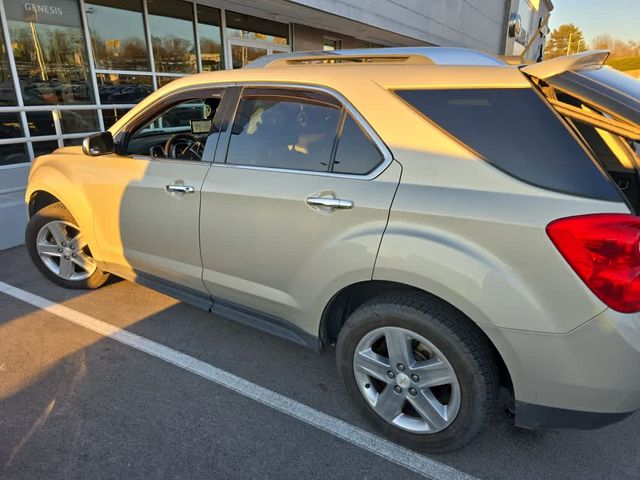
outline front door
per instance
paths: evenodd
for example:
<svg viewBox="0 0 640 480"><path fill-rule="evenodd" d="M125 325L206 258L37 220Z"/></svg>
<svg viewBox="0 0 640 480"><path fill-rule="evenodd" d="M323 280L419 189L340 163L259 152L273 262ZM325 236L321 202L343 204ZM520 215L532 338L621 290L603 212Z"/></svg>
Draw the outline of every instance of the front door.
<svg viewBox="0 0 640 480"><path fill-rule="evenodd" d="M201 235L204 283L216 302L240 305L292 323L312 335L317 335L317 322L322 308L340 286L371 279L375 258L401 171L381 142L377 142L360 117L346 109L333 95L315 90L250 87L243 90L231 129L222 134L214 163L204 182L202 196Z"/></svg>
<svg viewBox="0 0 640 480"><path fill-rule="evenodd" d="M220 101L221 92L209 89L204 92L179 95L174 99L164 99L159 111L152 106L148 117L140 120L124 137L120 153L95 158L97 174L91 190L95 214L94 224L101 258L108 263L107 269L117 274L142 276L165 281L207 296L201 277L202 270L199 241L199 215L201 187L211 163L206 158L205 145L214 138L209 135L209 128Z"/></svg>

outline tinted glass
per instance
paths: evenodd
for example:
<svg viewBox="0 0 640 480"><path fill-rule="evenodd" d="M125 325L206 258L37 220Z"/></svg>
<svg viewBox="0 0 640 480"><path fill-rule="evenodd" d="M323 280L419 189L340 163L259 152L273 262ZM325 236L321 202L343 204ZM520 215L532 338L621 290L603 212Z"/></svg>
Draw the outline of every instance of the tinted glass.
<svg viewBox="0 0 640 480"><path fill-rule="evenodd" d="M209 71L220 70L224 68L222 53L220 22L220 12L218 9L197 5L198 27L200 46L202 70Z"/></svg>
<svg viewBox="0 0 640 480"><path fill-rule="evenodd" d="M175 80L176 80L182 77L168 76L157 76L156 79L158 88L162 87L170 83Z"/></svg>
<svg viewBox="0 0 640 480"><path fill-rule="evenodd" d="M232 68L241 68L250 62L268 53L266 48L259 48L249 47L237 45L231 45L232 63Z"/></svg>
<svg viewBox="0 0 640 480"><path fill-rule="evenodd" d="M23 132L20 120L20 115L17 113L0 113L0 138L3 139L24 137Z"/></svg>
<svg viewBox="0 0 640 480"><path fill-rule="evenodd" d="M0 145L0 165L9 165L19 163L29 162L29 158L26 146L24 143L16 144Z"/></svg>
<svg viewBox="0 0 640 480"><path fill-rule="evenodd" d="M139 70L150 71L147 43L143 24L142 5L139 0L89 0L85 2L86 16L91 38L91 42L96 68L101 69Z"/></svg>
<svg viewBox="0 0 640 480"><path fill-rule="evenodd" d="M109 128L119 120L129 109L103 109L102 111L104 127L107 129Z"/></svg>
<svg viewBox="0 0 640 480"><path fill-rule="evenodd" d="M44 4L13 1L5 3L12 46L25 104L29 105L48 104L90 103L94 100L89 80L85 42L80 18L79 3L75 0L49 0Z"/></svg>
<svg viewBox="0 0 640 480"><path fill-rule="evenodd" d="M0 24L0 106L5 106L16 105L17 102L9 65L8 57L2 28Z"/></svg>
<svg viewBox="0 0 640 480"><path fill-rule="evenodd" d="M74 111L68 110L63 110L59 112L60 116L60 121L62 133L71 133L94 132L99 130L99 126L96 111L86 110L78 110Z"/></svg>
<svg viewBox="0 0 640 480"><path fill-rule="evenodd" d="M55 125L52 112L48 111L44 111L40 112L26 112L29 131L31 136L56 135Z"/></svg>
<svg viewBox="0 0 640 480"><path fill-rule="evenodd" d="M153 91L152 84L152 77L143 75L131 75L111 74L97 74L98 89L100 98L102 104L134 104L139 102Z"/></svg>
<svg viewBox="0 0 640 480"><path fill-rule="evenodd" d="M241 100L233 126L227 158L227 163L245 165L288 169L322 171L328 170L341 111L336 105L318 102L311 102L304 99L274 95L261 97L246 97Z"/></svg>
<svg viewBox="0 0 640 480"><path fill-rule="evenodd" d="M192 73L196 72L196 61L192 4L179 0L147 0L149 16L148 21L151 34L154 59L156 71L161 72Z"/></svg>
<svg viewBox="0 0 640 480"><path fill-rule="evenodd" d="M84 138L72 138L70 139L63 139L63 145L66 146L81 146L83 142Z"/></svg>
<svg viewBox="0 0 640 480"><path fill-rule="evenodd" d="M507 173L526 182L549 189L584 196L620 202L620 195L562 123L532 89L484 89L480 90L409 90L396 92L400 97L480 155L487 161Z"/></svg>
<svg viewBox="0 0 640 480"><path fill-rule="evenodd" d="M58 148L58 141L44 141L42 142L34 142L33 145L32 143L35 157L42 155L48 154L52 152Z"/></svg>
<svg viewBox="0 0 640 480"><path fill-rule="evenodd" d="M332 171L336 173L355 174L367 174L376 168L382 161L382 156L380 152L369 137L365 133L350 115L348 115L338 142Z"/></svg>
<svg viewBox="0 0 640 480"><path fill-rule="evenodd" d="M238 13L226 10L226 32L228 36L252 39L261 40L284 45L288 44L288 34L289 28L288 24L273 21L262 18Z"/></svg>

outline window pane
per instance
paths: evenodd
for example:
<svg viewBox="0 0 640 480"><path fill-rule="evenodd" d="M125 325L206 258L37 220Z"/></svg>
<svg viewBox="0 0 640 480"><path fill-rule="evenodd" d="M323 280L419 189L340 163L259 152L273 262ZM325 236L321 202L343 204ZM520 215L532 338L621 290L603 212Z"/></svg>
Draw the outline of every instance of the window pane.
<svg viewBox="0 0 640 480"><path fill-rule="evenodd" d="M248 47L236 45L231 45L232 57L232 68L241 68L250 62L258 58L267 54L267 50L262 48L258 48Z"/></svg>
<svg viewBox="0 0 640 480"><path fill-rule="evenodd" d="M333 172L351 174L367 174L376 168L382 161L382 155L372 141L363 131L360 127L350 115L348 115L345 122L339 141L333 167Z"/></svg>
<svg viewBox="0 0 640 480"><path fill-rule="evenodd" d="M29 162L29 158L28 153L26 148L26 144L22 143L20 144L0 145L0 165L10 165L12 164Z"/></svg>
<svg viewBox="0 0 640 480"><path fill-rule="evenodd" d="M8 56L4 39L3 30L0 24L0 106L7 106L16 105L17 103L14 87L8 60Z"/></svg>
<svg viewBox="0 0 640 480"><path fill-rule="evenodd" d="M326 51L338 50L342 48L342 41L338 39L331 39L333 38L324 37L323 40L323 50Z"/></svg>
<svg viewBox="0 0 640 480"><path fill-rule="evenodd" d="M15 138L24 137L20 119L19 113L0 113L0 138L4 139L9 138Z"/></svg>
<svg viewBox="0 0 640 480"><path fill-rule="evenodd" d="M81 146L83 142L84 138L72 138L70 139L63 139L63 145L66 146Z"/></svg>
<svg viewBox="0 0 640 480"><path fill-rule="evenodd" d="M197 5L198 22L198 26L202 67L203 71L209 71L220 70L224 68L222 53L220 23L220 12L218 9Z"/></svg>
<svg viewBox="0 0 640 480"><path fill-rule="evenodd" d="M30 105L67 103L92 103L93 95L89 80L85 42L81 25L79 6L77 0L48 0L46 8L34 10L39 4L12 1L5 4L11 41L25 104Z"/></svg>
<svg viewBox="0 0 640 480"><path fill-rule="evenodd" d="M157 76L156 79L158 88L162 87L170 83L175 80L176 80L182 77L166 76Z"/></svg>
<svg viewBox="0 0 640 480"><path fill-rule="evenodd" d="M284 45L288 45L288 40L289 28L288 24L234 12L226 10L226 32L228 36L267 41L273 43Z"/></svg>
<svg viewBox="0 0 640 480"><path fill-rule="evenodd" d="M71 133L94 132L99 130L97 115L96 111L88 110L79 110L73 111L67 110L59 111L60 115L60 121L62 133Z"/></svg>
<svg viewBox="0 0 640 480"><path fill-rule="evenodd" d="M152 92L152 76L111 74L97 74L98 89L100 98L102 104L134 104L139 102Z"/></svg>
<svg viewBox="0 0 640 480"><path fill-rule="evenodd" d="M52 152L58 148L58 141L44 141L42 142L35 142L32 144L34 152L35 157L42 155L48 154Z"/></svg>
<svg viewBox="0 0 640 480"><path fill-rule="evenodd" d="M52 112L48 111L41 112L26 112L29 131L31 136L55 135L56 133Z"/></svg>
<svg viewBox="0 0 640 480"><path fill-rule="evenodd" d="M308 102L302 99L274 95L262 97L247 97L242 99L234 122L227 159L227 163L234 164L302 170L327 171L341 111L337 106L323 103Z"/></svg>
<svg viewBox="0 0 640 480"><path fill-rule="evenodd" d="M91 42L96 68L103 69L136 70L150 71L148 48L144 29L141 2L137 0L86 0L85 5L86 16L91 38Z"/></svg>
<svg viewBox="0 0 640 480"><path fill-rule="evenodd" d="M196 62L192 4L179 0L148 0L148 19L152 40L154 59L156 71L161 72L190 73L196 72Z"/></svg>
<svg viewBox="0 0 640 480"><path fill-rule="evenodd" d="M531 88L511 89L447 90L412 90L396 91L398 95L423 114L476 152L489 163L518 179L541 187L572 194L620 202L620 195L565 127Z"/></svg>
<svg viewBox="0 0 640 480"><path fill-rule="evenodd" d="M117 122L129 109L103 109L102 111L104 127L107 129Z"/></svg>

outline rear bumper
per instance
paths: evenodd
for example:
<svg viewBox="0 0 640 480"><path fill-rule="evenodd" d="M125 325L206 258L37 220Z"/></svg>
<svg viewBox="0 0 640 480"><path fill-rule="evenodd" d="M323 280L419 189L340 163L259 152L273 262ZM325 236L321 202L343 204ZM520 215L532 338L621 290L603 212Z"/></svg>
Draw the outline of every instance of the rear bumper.
<svg viewBox="0 0 640 480"><path fill-rule="evenodd" d="M500 353L509 371L514 388L516 424L521 427L535 429L593 429L622 420L640 408L640 314L622 314L608 309L579 327L565 334L553 334L489 327L483 328Z"/></svg>
<svg viewBox="0 0 640 480"><path fill-rule="evenodd" d="M589 412L550 407L539 405L530 404L525 402L516 401L516 411L515 422L516 426L527 429L535 430L548 429L562 429L585 430L598 429L625 419L634 413L634 411L618 413Z"/></svg>

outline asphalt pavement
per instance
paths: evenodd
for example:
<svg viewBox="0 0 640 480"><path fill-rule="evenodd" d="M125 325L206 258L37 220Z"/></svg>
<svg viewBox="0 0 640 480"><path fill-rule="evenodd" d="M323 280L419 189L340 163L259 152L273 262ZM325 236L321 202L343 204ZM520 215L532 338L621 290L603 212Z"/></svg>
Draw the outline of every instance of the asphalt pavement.
<svg viewBox="0 0 640 480"><path fill-rule="evenodd" d="M271 478L415 478L464 474L481 478L512 479L570 479L640 478L640 413L605 429L590 431L532 432L515 428L508 415L499 411L490 430L467 448L447 455L404 455L418 466L412 469L398 459L404 454L366 434L374 432L348 399L335 369L333 348L319 354L245 326L215 316L133 283L116 280L95 291L63 290L43 278L32 265L23 246L0 252L0 281L66 308L63 313L0 292L0 479ZM259 393L269 391L284 409L269 399L252 398L246 388ZM100 327L93 329L73 321L74 315ZM100 328L122 332L110 338ZM315 411L321 420L309 422ZM144 345L155 345L156 355ZM286 410L297 408L298 416Z"/></svg>

